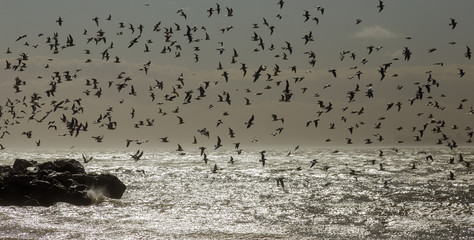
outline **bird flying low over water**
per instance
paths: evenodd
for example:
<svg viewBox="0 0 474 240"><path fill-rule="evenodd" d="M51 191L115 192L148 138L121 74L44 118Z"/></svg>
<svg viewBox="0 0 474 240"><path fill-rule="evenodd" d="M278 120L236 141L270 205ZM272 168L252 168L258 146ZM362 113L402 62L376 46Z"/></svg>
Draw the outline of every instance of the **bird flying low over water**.
<svg viewBox="0 0 474 240"><path fill-rule="evenodd" d="M214 144L214 150L216 150L221 147L222 147L221 140L221 139L218 135L217 138L217 142L215 146Z"/></svg>
<svg viewBox="0 0 474 240"><path fill-rule="evenodd" d="M136 161L140 160L143 155L144 152L139 150L134 154L129 154L132 158L132 159Z"/></svg>
<svg viewBox="0 0 474 240"><path fill-rule="evenodd" d="M88 158L84 156L86 155L82 154L82 158L84 163L86 163L90 162L93 158L93 157Z"/></svg>
<svg viewBox="0 0 474 240"><path fill-rule="evenodd" d="M260 162L262 163L262 166L265 166L265 163L267 159L266 160L265 155L266 151L260 151L261 157L259 161Z"/></svg>
<svg viewBox="0 0 474 240"><path fill-rule="evenodd" d="M311 164L309 168L311 168L317 163L318 163L316 159L312 159L314 160L310 161Z"/></svg>

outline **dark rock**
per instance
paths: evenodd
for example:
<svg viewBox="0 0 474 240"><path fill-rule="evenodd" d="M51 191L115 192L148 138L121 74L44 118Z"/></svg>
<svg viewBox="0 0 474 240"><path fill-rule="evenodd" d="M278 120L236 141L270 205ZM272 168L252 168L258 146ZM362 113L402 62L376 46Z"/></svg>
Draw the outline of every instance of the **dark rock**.
<svg viewBox="0 0 474 240"><path fill-rule="evenodd" d="M43 162L45 163L38 164L38 167L40 171L48 172L55 171L55 166L53 162L49 161L47 162Z"/></svg>
<svg viewBox="0 0 474 240"><path fill-rule="evenodd" d="M97 182L97 174L72 174L70 179L71 179L78 183L79 184L83 184L88 186L92 186L93 184Z"/></svg>
<svg viewBox="0 0 474 240"><path fill-rule="evenodd" d="M69 200L68 202L75 205L88 205L92 204L92 199L89 198L87 194L87 192L81 191L73 191L69 196Z"/></svg>
<svg viewBox="0 0 474 240"><path fill-rule="evenodd" d="M106 197L120 199L125 191L126 187L116 176L109 174L87 174L84 168L79 161L72 159L60 159L53 162L50 161L38 164L36 161L20 159L16 159L12 167L8 166L0 166L0 205L37 206L50 206L58 202L65 202L76 205L89 205L96 201L90 198L88 192L92 190L96 193L101 194Z"/></svg>
<svg viewBox="0 0 474 240"><path fill-rule="evenodd" d="M69 172L72 174L82 174L86 173L84 168L80 162L74 159L61 159L54 161L55 168L54 170L58 172Z"/></svg>
<svg viewBox="0 0 474 240"><path fill-rule="evenodd" d="M103 189L103 192L105 196L111 198L120 199L122 196L126 188L125 184L122 183L116 176L109 174L100 174L102 175L98 175L96 183L92 185L93 190L94 189Z"/></svg>
<svg viewBox="0 0 474 240"><path fill-rule="evenodd" d="M40 190L48 190L51 186L52 184L50 182L42 180L35 179L30 182L30 183L33 188Z"/></svg>
<svg viewBox="0 0 474 240"><path fill-rule="evenodd" d="M10 166L0 166L0 176L2 179L4 175L7 175L14 169Z"/></svg>
<svg viewBox="0 0 474 240"><path fill-rule="evenodd" d="M46 172L50 171L59 172L68 172L72 174L84 174L85 170L83 166L82 166L80 162L74 159L59 159L52 162L46 162L38 165L38 169L41 171L46 171Z"/></svg>
<svg viewBox="0 0 474 240"><path fill-rule="evenodd" d="M36 161L32 161L23 159L16 159L13 165L13 170L17 172L25 172L29 166L30 167L34 166L38 163Z"/></svg>

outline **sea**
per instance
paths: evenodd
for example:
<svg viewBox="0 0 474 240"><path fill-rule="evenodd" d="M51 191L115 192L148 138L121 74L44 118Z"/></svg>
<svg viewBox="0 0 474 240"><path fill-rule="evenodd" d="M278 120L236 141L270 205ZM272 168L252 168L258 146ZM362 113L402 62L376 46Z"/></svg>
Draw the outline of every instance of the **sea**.
<svg viewBox="0 0 474 240"><path fill-rule="evenodd" d="M474 204L473 165L468 167L466 162L474 162L474 148L459 148L452 150L448 148L355 148L349 148L271 149L259 149L243 151L239 154L232 149L207 152L208 164L204 162L199 150L186 152L182 154L174 150L145 150L142 158L136 162L129 156L138 150L90 151L69 150L47 151L0 151L0 165L12 165L16 158L32 159L41 162L62 158L74 158L82 162L82 154L94 158L91 162L83 164L87 172L116 174L128 187L121 199L109 199L96 192L90 194L95 203L89 206L76 206L65 203L58 203L50 207L38 207L0 206L0 239L474 239ZM262 150L265 150L265 166L260 162ZM310 168L313 159L316 163ZM464 160L460 162L460 153ZM455 174L451 180L450 173ZM232 156L234 163L229 162Z"/></svg>

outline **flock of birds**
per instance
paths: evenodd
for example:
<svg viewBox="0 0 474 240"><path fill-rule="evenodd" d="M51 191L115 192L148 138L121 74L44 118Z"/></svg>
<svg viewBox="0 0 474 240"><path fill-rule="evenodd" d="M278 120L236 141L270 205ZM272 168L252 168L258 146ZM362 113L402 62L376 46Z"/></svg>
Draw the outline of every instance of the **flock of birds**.
<svg viewBox="0 0 474 240"><path fill-rule="evenodd" d="M41 33L36 37L29 34L23 34L17 37L13 46L6 48L7 57L4 71L17 73L13 83L14 94L0 106L0 150L8 148L8 138L13 134L21 134L27 139L35 139L35 133L29 129L43 127L53 135L68 138L73 138L89 133L91 140L100 143L107 140L106 134L91 134L102 130L115 131L121 126L117 112L130 111L130 120L134 121L141 115L134 106L130 109L122 107L125 102L138 96L147 96L153 107L150 111L156 113L156 117L137 120L130 128L153 127L157 118L175 115L177 126L165 126L178 129L188 122L180 114L186 111L187 105L206 100L209 104L201 110L204 115L218 104L227 105L229 109L222 114L222 118L209 120L216 129L228 128L228 137L216 136L216 145L199 147L204 164L208 162L208 149L218 150L230 139L235 139L239 132L234 129L250 132L269 121L281 124L271 135L277 137L284 134L288 118L274 114L265 117L258 113L241 112L236 114L248 115L248 119L239 126L225 126L233 105L248 106L258 102L250 97L262 95L267 91L279 92L279 97L275 101L274 108L286 108L285 103L290 103L296 96L332 87L328 84L319 89L311 89L304 86L313 68L317 67L317 56L313 32L317 33L317 26L324 23L325 7L318 6L311 10L302 10L301 22L312 30L302 36L301 42L290 42L271 38L278 29L278 21L284 21L280 12L274 18L266 17L249 26L249 46L256 55L260 52L274 52L275 59L256 66L249 66L240 58L238 49L227 46L226 42L218 41L215 50L218 55L216 61L218 81L202 81L197 88L188 87L197 81L182 73L176 73L176 79L158 79L150 73L154 63L149 59L137 69L149 80L148 91L144 92L137 86L145 84L131 78L132 74L122 71L116 73L116 78L106 81L93 77L82 77L87 68L52 70L61 54L68 54L70 48L83 48L84 64L93 66L96 61L119 65L126 57L116 56L117 48L134 49L139 52L175 59L187 58L196 63L201 61L202 42L215 40L233 30L234 26L219 28L220 36L214 36L207 30L215 26L197 26L192 24L191 17L185 9L179 9L176 13L179 19L186 24L156 22L152 25L135 24L116 21L112 15L90 19L95 28L84 29L80 34L64 34L69 19L59 16L56 20L58 31L49 35ZM354 51L342 51L339 55L341 62L350 59L361 64L349 68L355 73L348 77L353 88L346 92L347 102L342 106L331 103L331 99L322 99L318 92L313 95L318 109L314 118L301 123L301 127L322 128L321 123L328 113L340 110L342 123L352 122L347 114L361 116L367 110L363 107L350 111L351 104L361 98L376 98L374 86L389 77L390 68L398 61L409 61L414 54L410 48L404 46L401 58L396 57L380 65L377 71L379 78L364 87L350 81L361 80L361 66L366 64L374 53L380 51L383 47L367 46L367 55L362 58ZM386 103L386 110L400 112L412 105L426 105L440 111L445 109L431 93L434 88L440 88L440 82L429 72L425 82L414 85L412 99ZM438 138L437 144L451 148L456 156L457 143L447 130L459 129L457 125L447 126L446 122L429 114L427 122L420 126L412 126L413 141L422 141L429 131ZM50 76L38 75L38 79L49 78L48 84L42 88L29 87L33 80L23 78L23 73L29 71L30 54L37 49L47 49L51 56L44 62L44 72ZM174 142L178 146L176 150L180 155L186 154L181 144L189 140L185 139L174 140L166 135L155 139L140 140L125 138L124 146ZM100 101L107 95L121 96L113 106L109 106L96 116L90 114L84 100ZM202 12L209 18L231 18L242 13L234 12L233 8L216 3ZM225 88L231 81L241 81L249 87L235 93L230 89L213 96L211 89L219 87ZM214 133L212 127L202 127L190 136L189 142L198 145L201 138L210 138ZM346 144L353 144L352 133L367 123L361 121L354 121L347 128ZM62 97L61 91L69 91L72 82L83 82L83 88L73 94L74 98ZM468 115L474 114L474 108L465 106L470 101L466 98L459 103L458 110ZM384 135L376 132L373 137L364 139L365 145L384 141ZM291 59L299 54L307 58L308 66L296 66ZM222 63L226 59L238 66L239 77ZM474 132L470 126L465 126L466 143L471 143ZM337 79L343 78L336 68L330 68L327 77ZM454 18L450 18L445 28L454 30L459 24ZM137 162L144 157L144 152L139 150L129 156ZM263 167L267 163L266 151L260 151L259 161ZM373 9L383 14L385 3L379 0ZM278 0L275 7L276 11L283 9L290 3ZM464 56L467 62L471 59L471 49L466 45ZM375 129L380 129L385 118L381 117L375 121ZM241 142L233 142L237 154L242 153ZM261 91L255 89L252 85L258 82L267 86ZM126 46L117 46L118 39L127 39ZM308 69L306 76L297 75L302 67ZM304 52L296 52L296 44L307 48ZM464 69L459 69L458 77L462 78L467 74ZM146 34L155 34L153 39L144 39ZM328 129L335 129L336 123L331 121ZM397 85L397 91L411 86ZM363 19L355 19L355 25L361 24ZM83 155L84 163L93 159ZM311 160L309 167L313 167L318 161ZM36 138L36 146L41 146L41 140ZM258 142L257 136L247 142ZM298 150L298 146L287 154L289 155ZM428 52L435 52L437 48L430 48ZM469 167L468 161L460 160L464 164ZM27 49L16 53L14 49ZM402 131L404 127L400 126L395 130ZM280 77L293 74L292 78ZM283 185L283 180L279 179L277 183ZM327 138L325 142L331 142L332 138ZM216 164L212 171L218 171ZM393 73L391 77L396 78L397 74ZM267 64L274 65L272 70ZM113 25L112 29L104 29ZM232 156L230 162L235 163Z"/></svg>

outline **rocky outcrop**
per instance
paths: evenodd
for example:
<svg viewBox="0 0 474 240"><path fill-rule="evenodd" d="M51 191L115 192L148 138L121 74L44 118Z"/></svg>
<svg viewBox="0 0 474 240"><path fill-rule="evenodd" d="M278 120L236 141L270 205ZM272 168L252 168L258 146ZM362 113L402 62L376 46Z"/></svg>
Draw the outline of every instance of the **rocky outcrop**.
<svg viewBox="0 0 474 240"><path fill-rule="evenodd" d="M116 176L109 174L102 174L86 173L84 168L81 163L74 159L62 159L40 163L32 160L16 159L12 167L8 166L0 166L0 205L37 206L50 206L58 202L65 202L76 205L91 205L95 200L94 196L100 195L111 198L120 199L125 191L126 187Z"/></svg>

